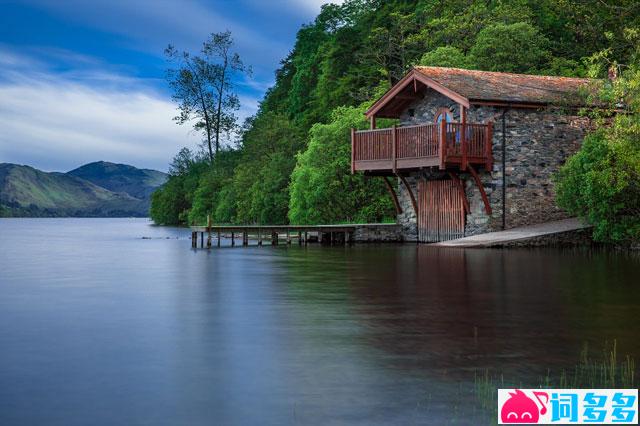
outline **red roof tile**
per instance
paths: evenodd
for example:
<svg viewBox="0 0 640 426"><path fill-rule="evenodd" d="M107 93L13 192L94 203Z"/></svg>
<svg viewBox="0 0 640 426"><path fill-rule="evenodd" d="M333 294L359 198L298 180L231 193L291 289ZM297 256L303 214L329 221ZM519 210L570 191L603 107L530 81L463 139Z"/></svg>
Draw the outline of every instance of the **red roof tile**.
<svg viewBox="0 0 640 426"><path fill-rule="evenodd" d="M598 80L583 78L575 78L519 74L470 70L454 68L417 66L414 70L472 101L490 101L543 104L582 105L586 103L582 93L597 84Z"/></svg>

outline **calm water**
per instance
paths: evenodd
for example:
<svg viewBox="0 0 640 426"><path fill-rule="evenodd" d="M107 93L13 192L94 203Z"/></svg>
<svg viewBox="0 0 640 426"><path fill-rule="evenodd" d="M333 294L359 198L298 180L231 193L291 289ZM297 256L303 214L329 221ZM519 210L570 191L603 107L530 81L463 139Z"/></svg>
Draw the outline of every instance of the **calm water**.
<svg viewBox="0 0 640 426"><path fill-rule="evenodd" d="M617 339L620 351L640 359L640 261L636 258L604 252L545 250L447 250L411 245L336 247L261 247L191 250L187 230L154 227L138 219L0 219L0 425L108 425L435 424L480 424L482 416L473 405L474 372L492 367L515 381L532 379L551 369L573 366L584 341L601 348L605 340Z"/></svg>

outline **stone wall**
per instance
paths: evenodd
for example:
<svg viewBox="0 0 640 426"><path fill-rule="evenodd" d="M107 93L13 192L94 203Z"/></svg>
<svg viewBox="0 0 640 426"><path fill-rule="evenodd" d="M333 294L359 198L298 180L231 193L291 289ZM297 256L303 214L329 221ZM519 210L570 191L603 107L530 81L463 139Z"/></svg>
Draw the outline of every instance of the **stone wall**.
<svg viewBox="0 0 640 426"><path fill-rule="evenodd" d="M358 243L381 242L403 242L403 237L402 226L397 224L365 224L361 225L357 225L353 235L354 241Z"/></svg>
<svg viewBox="0 0 640 426"><path fill-rule="evenodd" d="M506 183L505 223L507 228L561 219L568 216L556 205L552 178L569 156L577 151L590 124L588 119L558 108L530 109L508 108L505 113L506 145L505 179ZM502 229L502 119L503 109L484 106L470 108L467 118L468 122L483 123L492 121L494 125L493 149L494 165L490 172L481 167L478 171L492 209L492 215L487 215L479 190L469 173L460 173L470 205L471 211L467 216L465 234L470 235ZM459 105L435 91L427 91L426 96L410 105L400 117L401 125L409 125L433 123L439 108L446 107L451 109L454 120L459 120ZM407 191L399 181L399 199L403 212L398 218L398 223L402 226L405 240L415 241L417 237L416 218ZM417 181L422 178L433 179L444 178L444 173L437 171L412 172L407 179L418 199Z"/></svg>

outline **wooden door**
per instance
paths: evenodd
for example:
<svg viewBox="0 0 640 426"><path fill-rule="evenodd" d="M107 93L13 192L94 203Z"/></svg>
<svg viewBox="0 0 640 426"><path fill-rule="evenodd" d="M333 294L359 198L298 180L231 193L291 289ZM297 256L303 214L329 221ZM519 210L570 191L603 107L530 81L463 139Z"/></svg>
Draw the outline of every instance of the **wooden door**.
<svg viewBox="0 0 640 426"><path fill-rule="evenodd" d="M464 237L465 218L464 205L461 193L452 180L427 180L423 179L419 181L418 236L419 242L435 242Z"/></svg>

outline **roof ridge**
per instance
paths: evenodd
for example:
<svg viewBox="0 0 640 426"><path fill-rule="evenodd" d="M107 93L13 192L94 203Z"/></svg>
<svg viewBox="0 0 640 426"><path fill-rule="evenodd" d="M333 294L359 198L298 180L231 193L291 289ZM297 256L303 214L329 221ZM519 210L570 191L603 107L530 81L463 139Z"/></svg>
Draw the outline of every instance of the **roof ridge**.
<svg viewBox="0 0 640 426"><path fill-rule="evenodd" d="M451 67L426 66L418 65L414 65L413 68L418 70L423 69L452 70L461 71L465 73L480 74L494 74L515 76L522 77L527 77L549 79L558 79L567 80L586 81L584 82L593 81L599 81L596 79L585 77L577 77L555 76L551 75L531 74L516 73L510 72L495 71L479 70Z"/></svg>

